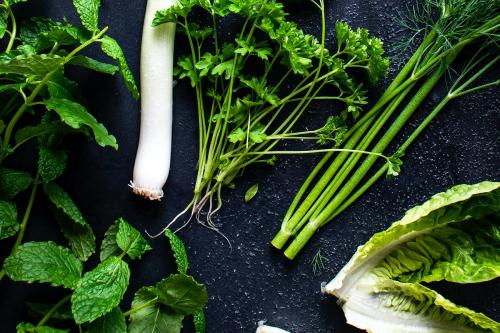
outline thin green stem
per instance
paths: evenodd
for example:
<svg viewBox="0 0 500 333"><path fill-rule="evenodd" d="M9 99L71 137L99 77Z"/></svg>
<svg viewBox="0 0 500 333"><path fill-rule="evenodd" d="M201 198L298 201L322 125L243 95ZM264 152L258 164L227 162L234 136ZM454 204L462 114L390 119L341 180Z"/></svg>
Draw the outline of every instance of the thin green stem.
<svg viewBox="0 0 500 333"><path fill-rule="evenodd" d="M10 38L7 46L5 52L10 52L14 45L15 40L17 35L17 23L15 17L11 8L7 1L4 1L5 7L7 9L12 26L12 29L10 33Z"/></svg>
<svg viewBox="0 0 500 333"><path fill-rule="evenodd" d="M37 327L42 326L50 319L59 308L65 304L71 299L71 295L67 295L52 307L39 322L37 325Z"/></svg>
<svg viewBox="0 0 500 333"><path fill-rule="evenodd" d="M154 304L158 301L159 297L157 295L156 297L136 307L134 307L127 311L122 314L124 315L122 316L127 317L145 308Z"/></svg>

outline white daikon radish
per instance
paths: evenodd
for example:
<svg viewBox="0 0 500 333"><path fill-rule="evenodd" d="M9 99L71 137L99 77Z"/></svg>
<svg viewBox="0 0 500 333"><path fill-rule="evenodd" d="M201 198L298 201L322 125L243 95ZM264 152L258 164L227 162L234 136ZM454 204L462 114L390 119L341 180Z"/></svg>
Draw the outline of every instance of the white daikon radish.
<svg viewBox="0 0 500 333"><path fill-rule="evenodd" d="M143 30L141 52L141 66L140 70L141 86L141 120L139 144L134 167L133 180L129 185L135 193L151 200L160 200L163 196L163 187L167 180L170 168L172 125L173 91L173 66L175 31L175 23L168 23L152 28L152 24L155 14L159 10L166 9L176 4L176 0L148 0L147 5Z"/></svg>

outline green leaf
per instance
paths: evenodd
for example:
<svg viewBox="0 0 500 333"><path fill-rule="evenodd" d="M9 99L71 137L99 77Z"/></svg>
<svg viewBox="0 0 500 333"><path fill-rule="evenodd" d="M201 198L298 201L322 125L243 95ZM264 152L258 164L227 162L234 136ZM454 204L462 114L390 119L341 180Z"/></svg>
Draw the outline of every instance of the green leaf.
<svg viewBox="0 0 500 333"><path fill-rule="evenodd" d="M88 329L88 333L107 333L105 332L114 333L127 333L127 327L126 322L121 310L117 307L108 313L89 324Z"/></svg>
<svg viewBox="0 0 500 333"><path fill-rule="evenodd" d="M52 182L44 184L43 188L49 199L55 206L66 214L70 218L75 222L83 226L86 222L83 216L78 208L74 202L66 192L59 186Z"/></svg>
<svg viewBox="0 0 500 333"><path fill-rule="evenodd" d="M261 124L257 124L254 128L254 129L250 131L249 136L251 142L255 144L261 143L267 140L267 136L264 132L265 130L265 126Z"/></svg>
<svg viewBox="0 0 500 333"><path fill-rule="evenodd" d="M48 183L56 179L61 176L66 168L66 164L67 156L66 152L59 150L48 148L49 147L39 146L39 151L38 170L40 174L41 178L44 183Z"/></svg>
<svg viewBox="0 0 500 333"><path fill-rule="evenodd" d="M28 314L32 317L36 319L41 319L53 308L55 304L41 303L36 303L26 302L26 306L28 310ZM72 320L73 316L71 312L70 303L66 303L60 307L51 315L51 319Z"/></svg>
<svg viewBox="0 0 500 333"><path fill-rule="evenodd" d="M228 138L231 143L234 143L241 142L245 141L247 136L245 131L239 127L238 128L234 130L229 134Z"/></svg>
<svg viewBox="0 0 500 333"><path fill-rule="evenodd" d="M141 309L131 314L130 318L129 333L141 333L145 332L154 333L180 333L183 326L182 323L184 315L175 313L166 306L156 301L158 299L156 288L152 287L143 287L137 291L137 292L132 303L132 309L141 307L139 308Z"/></svg>
<svg viewBox="0 0 500 333"><path fill-rule="evenodd" d="M129 257L133 260L139 258L147 251L152 249L150 245L147 242L142 236L138 230L134 228L123 219L121 217L118 221L118 231L116 235L116 242L118 246L122 251L126 252Z"/></svg>
<svg viewBox="0 0 500 333"><path fill-rule="evenodd" d="M62 69L52 76L50 80L47 83L47 88L49 92L50 97L54 98L58 98L70 100L81 100L81 94L77 83L65 77Z"/></svg>
<svg viewBox="0 0 500 333"><path fill-rule="evenodd" d="M71 289L75 288L80 278L83 268L82 263L72 254L70 250L51 242L28 242L19 246L14 253L5 260L4 267L6 273L13 281L22 281L30 283L37 281L43 283L49 283L53 286L61 286Z"/></svg>
<svg viewBox="0 0 500 333"><path fill-rule="evenodd" d="M158 291L159 301L163 304L167 305L176 312L181 314L188 315L193 314L198 311L203 309L208 299L207 291L205 286L197 282L190 276L182 274L175 274L168 277L157 283L156 287Z"/></svg>
<svg viewBox="0 0 500 333"><path fill-rule="evenodd" d="M173 232L169 228L165 232L166 237L169 239L170 245L177 265L177 269L179 273L186 274L188 269L188 258L186 250L184 244L180 238Z"/></svg>
<svg viewBox="0 0 500 333"><path fill-rule="evenodd" d="M109 134L103 124L97 122L97 120L80 104L69 100L57 98L51 98L42 102L46 105L47 109L55 111L60 116L62 121L74 129L80 129L84 125L89 127L93 131L96 142L103 147L110 146L117 150L118 146L115 137Z"/></svg>
<svg viewBox="0 0 500 333"><path fill-rule="evenodd" d="M19 224L17 220L17 210L16 206L13 202L9 202L0 200L0 240L13 236L18 232L19 228Z"/></svg>
<svg viewBox="0 0 500 333"><path fill-rule="evenodd" d="M0 167L0 198L5 199L11 199L19 193L25 190L29 187L32 182L32 179L30 174L26 172L7 168L3 167Z"/></svg>
<svg viewBox="0 0 500 333"><path fill-rule="evenodd" d="M67 333L70 331L67 329L57 329L52 327L46 326L34 326L33 324L29 323L21 323L16 326L16 332L19 333Z"/></svg>
<svg viewBox="0 0 500 333"><path fill-rule="evenodd" d="M8 28L8 19L9 15L8 10L4 7L0 7L0 39L3 38Z"/></svg>
<svg viewBox="0 0 500 333"><path fill-rule="evenodd" d="M83 26L90 31L94 32L98 30L98 22L99 16L100 0L73 0L73 4L75 7L80 17Z"/></svg>
<svg viewBox="0 0 500 333"><path fill-rule="evenodd" d="M62 210L54 209L55 218L59 225L64 236L68 241L71 249L80 261L86 261L95 252L96 246L96 239L92 229L88 223L82 224L77 223L67 216Z"/></svg>
<svg viewBox="0 0 500 333"><path fill-rule="evenodd" d="M259 187L259 185L258 184L254 184L254 185L250 187L247 191L245 195L245 202L249 202L250 201L254 198L258 191Z"/></svg>
<svg viewBox="0 0 500 333"><path fill-rule="evenodd" d="M154 27L164 24L169 23L177 23L177 15L176 10L180 7L173 6L167 9L157 11L153 20L152 25Z"/></svg>
<svg viewBox="0 0 500 333"><path fill-rule="evenodd" d="M63 132L67 128L62 122L58 121L54 121L46 123L33 126L27 126L20 129L16 132L15 137L16 145L20 145L34 138L48 134L56 132Z"/></svg>
<svg viewBox="0 0 500 333"><path fill-rule="evenodd" d="M119 224L117 220L116 222L111 225L105 233L104 238L101 244L100 259L102 262L111 256L119 256L122 251L118 246L116 238L119 228Z"/></svg>
<svg viewBox="0 0 500 333"><path fill-rule="evenodd" d="M77 55L72 58L68 63L69 64L82 67L98 72L106 74L114 75L119 69L117 66L99 61L95 59L82 55Z"/></svg>
<svg viewBox="0 0 500 333"><path fill-rule="evenodd" d="M76 323L80 324L93 321L112 310L118 306L128 286L130 275L130 271L127 263L116 257L110 257L101 263L94 269L86 273L80 281L71 298L72 310Z"/></svg>
<svg viewBox="0 0 500 333"><path fill-rule="evenodd" d="M116 40L108 36L104 36L102 42L101 49L116 62L123 77L126 85L128 89L132 94L135 99L139 99L139 91L136 84L132 73L130 70L125 58L123 51L119 45Z"/></svg>
<svg viewBox="0 0 500 333"><path fill-rule="evenodd" d="M408 210L402 219L394 223L385 231L377 233L364 245L360 247L350 261L326 287L325 291L340 297L348 321L358 327L377 333L393 333L405 331L407 327L419 332L498 332L500 325L487 317L452 303L419 283L444 280L463 284L487 281L500 277L500 245L498 223L500 212L500 183L483 182L475 185L458 185L445 192L437 194L423 204ZM380 321L381 316L387 320Z"/></svg>
<svg viewBox="0 0 500 333"><path fill-rule="evenodd" d="M195 312L193 316L193 321L195 329L195 333L205 333L206 329L206 323L205 312L202 310Z"/></svg>
<svg viewBox="0 0 500 333"><path fill-rule="evenodd" d="M31 76L32 75L42 76L60 67L64 64L64 58L57 55L50 55L43 54L39 55L32 55L28 56L22 55L9 59L0 59L0 74L14 74Z"/></svg>

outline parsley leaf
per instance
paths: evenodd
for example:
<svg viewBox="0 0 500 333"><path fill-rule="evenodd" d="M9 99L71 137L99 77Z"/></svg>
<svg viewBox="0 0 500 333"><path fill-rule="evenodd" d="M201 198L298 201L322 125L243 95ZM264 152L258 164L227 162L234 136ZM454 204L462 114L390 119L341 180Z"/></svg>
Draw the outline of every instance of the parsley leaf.
<svg viewBox="0 0 500 333"><path fill-rule="evenodd" d="M94 269L84 274L83 278L79 282L71 298L72 310L76 323L79 324L92 321L111 311L118 306L128 286L130 275L128 264L117 257L109 257Z"/></svg>
<svg viewBox="0 0 500 333"><path fill-rule="evenodd" d="M82 263L73 255L69 249L60 246L52 242L28 242L19 246L14 253L5 260L4 267L6 273L13 281L24 281L30 283L36 281L44 283L49 283L53 286L62 286L70 289L74 289L80 279L83 267Z"/></svg>

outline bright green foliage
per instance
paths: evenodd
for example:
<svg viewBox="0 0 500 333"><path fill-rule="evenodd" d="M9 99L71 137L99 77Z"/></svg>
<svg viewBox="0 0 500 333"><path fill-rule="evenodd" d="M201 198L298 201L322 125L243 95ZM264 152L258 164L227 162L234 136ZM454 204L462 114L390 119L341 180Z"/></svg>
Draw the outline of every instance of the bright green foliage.
<svg viewBox="0 0 500 333"><path fill-rule="evenodd" d="M47 326L36 326L30 323L21 323L17 325L16 330L17 333L69 333L69 330L63 329L58 329Z"/></svg>
<svg viewBox="0 0 500 333"><path fill-rule="evenodd" d="M72 310L76 323L79 324L92 321L111 311L118 306L128 286L130 275L130 271L127 263L116 257L110 257L101 263L94 269L86 273L79 282L71 298Z"/></svg>
<svg viewBox="0 0 500 333"><path fill-rule="evenodd" d="M62 286L70 289L74 289L80 279L83 267L82 263L67 249L52 242L28 242L18 247L14 253L5 260L4 267L6 273L13 281L24 281L29 283L36 282L49 283L53 286Z"/></svg>
<svg viewBox="0 0 500 333"><path fill-rule="evenodd" d="M88 327L88 333L102 333L106 332L119 333L127 333L127 327L125 319L120 309L117 307L110 312L103 316L90 323Z"/></svg>
<svg viewBox="0 0 500 333"><path fill-rule="evenodd" d="M110 57L115 60L124 79L127 87L136 100L139 96L139 92L137 87L132 73L130 70L125 58L123 51L117 42L112 38L106 35L103 39L101 47L102 51Z"/></svg>
<svg viewBox="0 0 500 333"><path fill-rule="evenodd" d="M16 205L12 202L0 200L0 240L10 237L16 234L19 229L19 224L17 220L17 212Z"/></svg>
<svg viewBox="0 0 500 333"><path fill-rule="evenodd" d="M57 208L61 210L69 217L75 222L81 225L85 225L86 222L80 211L68 194L59 186L52 182L50 183L44 184L44 190L47 195L49 199L55 206Z"/></svg>
<svg viewBox="0 0 500 333"><path fill-rule="evenodd" d="M101 244L100 259L102 262L111 256L118 256L123 252L118 246L116 238L117 234L119 230L119 225L118 220L111 225L105 233L104 238Z"/></svg>
<svg viewBox="0 0 500 333"><path fill-rule="evenodd" d="M63 151L57 150L42 146L40 146L39 153L38 168L40 175L41 179L46 183L50 182L56 179L61 176L64 171L66 167L67 154Z"/></svg>
<svg viewBox="0 0 500 333"><path fill-rule="evenodd" d="M9 14L7 9L3 7L0 7L0 40L4 36L7 30L8 26L8 18Z"/></svg>
<svg viewBox="0 0 500 333"><path fill-rule="evenodd" d="M43 318L54 306L54 304L39 303L35 303L27 302L26 305L29 315L34 318L39 319ZM73 314L72 316L70 305L66 304L57 309L50 318L54 319L69 320L73 319Z"/></svg>
<svg viewBox="0 0 500 333"><path fill-rule="evenodd" d="M116 242L119 248L129 256L132 260L140 258L145 252L151 250L151 247L138 230L134 228L123 219L121 217L118 221L118 231L116 235Z"/></svg>
<svg viewBox="0 0 500 333"><path fill-rule="evenodd" d="M107 129L100 123L87 111L85 107L80 104L69 100L57 98L50 98L43 102L48 110L52 110L58 113L64 123L75 129L80 129L84 126L88 126L93 131L96 142L103 147L110 146L117 150L118 148L116 138L108 133Z"/></svg>
<svg viewBox="0 0 500 333"><path fill-rule="evenodd" d="M222 187L228 185L250 165L254 163L266 163L272 165L274 161L266 155L272 155L272 150L281 140L312 139L324 144L341 142L347 118L356 118L367 101L361 83L352 78L354 73L364 72L370 81L377 82L387 75L388 61L383 55L382 43L379 39L369 36L367 31L362 29L352 31L345 25L337 24L343 28L339 49L329 50L325 42L332 29L326 26L326 13L323 1L318 4L321 12L321 38L305 33L295 23L288 20L282 3L277 1L243 0L216 1L198 0L181 0L173 7L157 12L153 25L178 21L179 32L189 41L190 51L178 58L176 74L180 79L186 78L196 91L199 125L200 147L196 185L192 207L194 215L207 207L219 207L222 203ZM343 128L325 133L318 130L293 133L293 127L307 112L310 105L318 100L337 100L345 103L345 110L338 110L336 115L343 120ZM236 23L241 23L235 36L216 34L218 21L231 14ZM209 200L203 200L201 193L210 193ZM197 15L190 15L195 8ZM215 24L207 26L207 21ZM202 18L204 12L208 17ZM215 206L212 200L218 201Z"/></svg>
<svg viewBox="0 0 500 333"><path fill-rule="evenodd" d="M392 333L401 332L407 327L419 332L499 332L500 324L482 314L454 304L420 283L444 280L463 284L487 281L500 277L500 244L498 238L498 224L500 213L500 183L485 182L473 185L458 185L445 192L436 195L426 202L409 210L400 221L395 222L385 231L375 234L365 245L361 246L353 257L332 282L326 286L326 291L340 297L347 318L353 325L375 333ZM372 318L387 318L383 322Z"/></svg>
<svg viewBox="0 0 500 333"><path fill-rule="evenodd" d="M8 199L12 198L29 187L32 182L32 179L29 173L3 167L0 167L0 198Z"/></svg>
<svg viewBox="0 0 500 333"><path fill-rule="evenodd" d="M249 188L245 194L245 202L249 202L250 201L254 198L258 191L259 187L259 185L257 184L255 184Z"/></svg>
<svg viewBox="0 0 500 333"><path fill-rule="evenodd" d="M81 100L81 93L77 83L65 77L63 70L60 70L55 73L47 83L47 87L50 97L63 99L70 100Z"/></svg>
<svg viewBox="0 0 500 333"><path fill-rule="evenodd" d="M186 250L184 244L180 238L173 232L169 229L165 230L165 234L169 241L177 266L177 270L179 273L186 274L188 269L188 259Z"/></svg>
<svg viewBox="0 0 500 333"><path fill-rule="evenodd" d="M207 301L207 291L205 286L197 282L190 276L182 274L175 274L159 282L156 286L160 302L167 305L175 311L175 312L187 315L194 313L202 309Z"/></svg>
<svg viewBox="0 0 500 333"><path fill-rule="evenodd" d="M195 333L205 333L206 329L206 321L205 314L203 310L200 310L193 315L193 320L195 328Z"/></svg>
<svg viewBox="0 0 500 333"><path fill-rule="evenodd" d="M98 29L99 10L100 6L100 0L73 0L73 3L80 17L82 23L84 27L88 30L95 33Z"/></svg>
<svg viewBox="0 0 500 333"><path fill-rule="evenodd" d="M20 145L34 138L47 135L56 132L60 133L64 133L67 128L62 122L58 121L54 121L45 123L34 126L27 126L22 128L17 131L15 135L15 139L16 145Z"/></svg>
<svg viewBox="0 0 500 333"><path fill-rule="evenodd" d="M57 55L47 55L44 54L40 55L22 55L11 58L8 57L0 58L0 74L16 74L29 76L33 75L38 76L42 76L61 66L64 62L64 58Z"/></svg>
<svg viewBox="0 0 500 333"><path fill-rule="evenodd" d="M71 59L68 63L69 64L87 68L94 71L107 74L114 75L119 69L117 66L102 62L92 58L82 55L77 55Z"/></svg>
<svg viewBox="0 0 500 333"><path fill-rule="evenodd" d="M129 333L136 333L149 332L154 333L180 333L183 326L182 323L184 315L175 313L165 305L156 302L157 298L156 289L153 287L143 287L136 293L132 304L132 308L142 307L141 309L131 314L130 318ZM150 305L143 306L148 303Z"/></svg>

